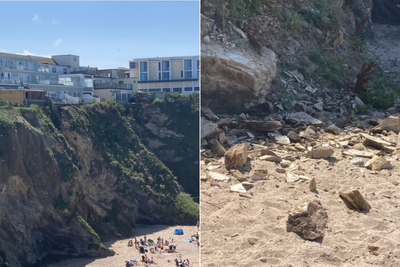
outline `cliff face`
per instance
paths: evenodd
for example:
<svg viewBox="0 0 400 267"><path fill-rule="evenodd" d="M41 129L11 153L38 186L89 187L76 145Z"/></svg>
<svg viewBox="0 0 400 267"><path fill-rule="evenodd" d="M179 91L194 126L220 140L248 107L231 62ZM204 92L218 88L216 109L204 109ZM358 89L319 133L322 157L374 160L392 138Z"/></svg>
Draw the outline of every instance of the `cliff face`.
<svg viewBox="0 0 400 267"><path fill-rule="evenodd" d="M156 100L152 105L133 111L133 115L135 120L132 124L133 129L137 132L141 140L151 152L153 152L177 177L179 184L190 194L196 199L199 195L199 94L193 94L191 95L169 95L167 99L163 100Z"/></svg>
<svg viewBox="0 0 400 267"><path fill-rule="evenodd" d="M103 256L113 253L101 245L101 238L106 238L112 235L127 235L137 222L144 223L183 223L195 219L197 207L189 198L182 194L182 190L169 169L141 144L137 136L128 125L127 118L121 116L122 108L114 104L99 104L80 108L74 107L65 107L58 110L56 115L36 107L17 109L0 106L0 215L0 265L8 261L9 266L31 266L55 257L92 255Z"/></svg>

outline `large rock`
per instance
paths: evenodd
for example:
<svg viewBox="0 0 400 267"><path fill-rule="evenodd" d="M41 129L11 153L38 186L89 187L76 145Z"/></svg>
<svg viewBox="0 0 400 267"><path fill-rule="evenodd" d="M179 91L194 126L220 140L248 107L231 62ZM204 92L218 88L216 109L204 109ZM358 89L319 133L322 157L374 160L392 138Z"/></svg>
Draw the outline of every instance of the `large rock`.
<svg viewBox="0 0 400 267"><path fill-rule="evenodd" d="M325 146L321 146L316 148L315 148L306 155L309 157L315 159L327 159L333 155L334 154L334 150L330 147Z"/></svg>
<svg viewBox="0 0 400 267"><path fill-rule="evenodd" d="M271 83L276 75L276 63L277 61L275 53L270 49L264 48L262 55L256 55L252 52L243 52L239 50L227 50L220 46L215 44L206 44L202 44L201 58L202 62L201 66L202 78L202 105L211 107L215 112L234 113L238 113L242 112L244 108L248 108L257 103L264 103L266 95L270 92Z"/></svg>
<svg viewBox="0 0 400 267"><path fill-rule="evenodd" d="M371 208L370 204L367 202L358 190L355 190L348 193L343 192L339 192L339 196L344 200L347 205L352 207L360 211L369 211Z"/></svg>
<svg viewBox="0 0 400 267"><path fill-rule="evenodd" d="M388 132L391 131L398 133L400 132L400 118L395 116L390 116L386 118L375 127L376 128L371 129L371 132L380 132L384 130Z"/></svg>
<svg viewBox="0 0 400 267"><path fill-rule="evenodd" d="M315 200L309 203L308 202L307 210L299 213L289 214L288 220L286 224L287 228L287 232L293 232L297 234L304 239L313 241L324 237L326 225L328 220L328 216L321 204L318 200Z"/></svg>
<svg viewBox="0 0 400 267"><path fill-rule="evenodd" d="M225 154L225 166L227 170L234 169L241 167L246 164L247 160L247 148L248 150L247 144L238 144L229 149Z"/></svg>
<svg viewBox="0 0 400 267"><path fill-rule="evenodd" d="M217 134L219 130L218 125L205 119L206 118L202 118L201 121L201 137L202 139L206 139L211 138Z"/></svg>

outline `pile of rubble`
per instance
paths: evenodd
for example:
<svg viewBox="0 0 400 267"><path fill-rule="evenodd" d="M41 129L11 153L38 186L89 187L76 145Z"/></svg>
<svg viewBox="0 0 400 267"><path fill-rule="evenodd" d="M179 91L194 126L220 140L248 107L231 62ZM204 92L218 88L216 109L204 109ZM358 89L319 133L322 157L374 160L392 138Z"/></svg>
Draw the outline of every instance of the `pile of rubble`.
<svg viewBox="0 0 400 267"><path fill-rule="evenodd" d="M310 191L318 195L318 178L309 176L303 166L305 162L316 160L326 160L330 166L342 160L348 160L355 168L361 168L360 172L366 172L378 174L381 170L393 170L393 162L398 161L400 153L400 117L390 116L380 122L369 122L376 126L368 130L361 127L348 127L341 129L333 124L326 126L319 120L303 112L294 113L286 117L285 121L273 120L251 120L244 114L234 117L227 117L221 118L205 107L202 111L202 119L201 136L202 140L201 181L215 187L229 187L230 192L237 192L242 197L249 198L253 196L252 191L256 183L260 181L273 179L282 180L289 184L307 183ZM324 237L328 216L322 207L321 202L315 200L311 201L296 213L290 214L287 221L287 231L296 233L303 238L309 240L318 240ZM367 212L372 208L358 190L350 190L346 192L338 192L337 197L342 199L348 207L361 212Z"/></svg>

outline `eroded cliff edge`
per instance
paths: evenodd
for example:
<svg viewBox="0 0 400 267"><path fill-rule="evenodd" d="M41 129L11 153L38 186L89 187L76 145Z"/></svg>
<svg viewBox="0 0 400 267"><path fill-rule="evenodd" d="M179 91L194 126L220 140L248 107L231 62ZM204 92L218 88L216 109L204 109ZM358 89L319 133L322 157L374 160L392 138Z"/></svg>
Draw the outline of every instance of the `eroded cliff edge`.
<svg viewBox="0 0 400 267"><path fill-rule="evenodd" d="M123 116L124 108L114 103L101 103L78 108L70 106L53 111L36 107L22 108L0 107L0 216L0 264L12 266L31 266L55 257L70 256L104 256L113 254L101 244L101 240L108 237L128 235L135 223L163 223L167 224L184 223L195 219L197 207L190 198L183 194L183 190L170 170L155 156L144 147L130 126L129 117Z"/></svg>

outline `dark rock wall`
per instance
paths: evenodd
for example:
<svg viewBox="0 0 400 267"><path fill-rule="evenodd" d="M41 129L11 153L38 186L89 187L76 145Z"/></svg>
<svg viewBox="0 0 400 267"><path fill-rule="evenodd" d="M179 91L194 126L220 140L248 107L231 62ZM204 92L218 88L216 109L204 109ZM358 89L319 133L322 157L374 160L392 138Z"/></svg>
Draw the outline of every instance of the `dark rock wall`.
<svg viewBox="0 0 400 267"><path fill-rule="evenodd" d="M38 108L16 109L2 107L0 122L0 263L8 262L10 266L31 266L47 260L68 256L105 256L113 253L101 246L101 241L113 235L128 235L137 222L170 224L181 223L175 200L182 190L172 173L151 152L147 151L121 114L120 108L112 104L100 104L80 108L66 107L58 110L58 129L54 125L49 110L42 110Z"/></svg>

